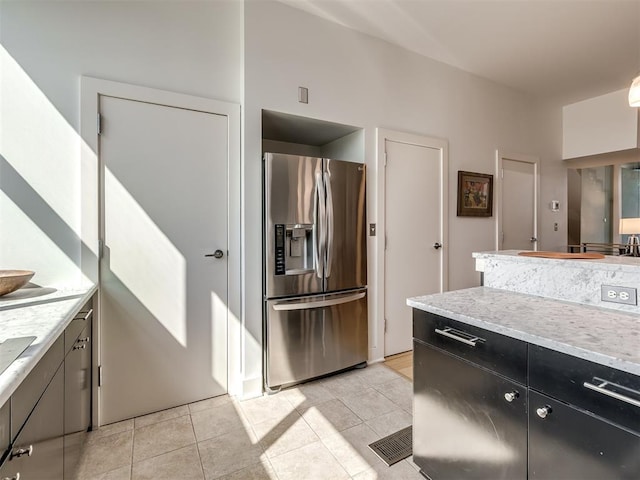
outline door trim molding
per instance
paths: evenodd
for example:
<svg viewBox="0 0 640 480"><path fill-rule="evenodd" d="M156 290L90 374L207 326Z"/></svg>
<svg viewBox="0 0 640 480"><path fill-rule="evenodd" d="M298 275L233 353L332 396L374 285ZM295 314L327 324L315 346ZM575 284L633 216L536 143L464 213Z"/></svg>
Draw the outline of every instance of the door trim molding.
<svg viewBox="0 0 640 480"><path fill-rule="evenodd" d="M84 76L81 78L80 105L81 167L81 181L88 186L83 191L81 211L83 238L92 239L86 249L91 254L81 260L87 263L87 271L95 271L96 281L99 277L99 260L96 253L100 251L99 244L104 232L104 221L101 202L102 197L99 156L98 125L99 99L101 95L186 109L226 116L228 131L228 248L227 351L227 391L232 395L242 392L242 338L244 334L244 326L240 324L241 314L241 190L241 163L240 159L241 135L240 105L223 101ZM94 386L93 425L100 425L99 397L96 380ZM100 365L100 341L94 348L93 369ZM100 327L100 294L94 323L98 332Z"/></svg>
<svg viewBox="0 0 640 480"><path fill-rule="evenodd" d="M441 261L442 276L441 283L441 291L448 291L448 211L448 188L449 166L448 141L445 139L380 128L376 128L376 177L377 199L375 205L377 216L377 236L374 243L376 252L375 256L377 276L375 280L375 290L371 303L373 314L370 318L374 320L373 330L370 327L369 357L371 362L384 361L384 318L385 306L384 302L385 276L385 234L386 230L385 213L386 198L385 193L386 177L385 172L386 154L385 141L390 141L425 147L439 150L442 167L440 178L442 189L442 211L441 222L439 227L443 245Z"/></svg>
<svg viewBox="0 0 640 480"><path fill-rule="evenodd" d="M534 250L538 250L538 246L540 243L538 236L538 211L539 213L538 203L540 196L540 171L539 167L540 163L539 157L535 156L511 152L504 150L496 149L495 175L496 179L494 198L494 203L496 212L495 233L495 250L501 250L503 244L501 232L503 222L502 218L503 210L502 206L503 198L503 183L502 179L503 159L533 164L534 168L534 237L538 238Z"/></svg>

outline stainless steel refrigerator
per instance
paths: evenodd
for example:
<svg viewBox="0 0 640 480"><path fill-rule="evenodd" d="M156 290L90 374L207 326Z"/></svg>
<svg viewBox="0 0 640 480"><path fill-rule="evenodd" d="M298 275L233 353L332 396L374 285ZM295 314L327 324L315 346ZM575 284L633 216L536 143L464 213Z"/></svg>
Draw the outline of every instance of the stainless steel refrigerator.
<svg viewBox="0 0 640 480"><path fill-rule="evenodd" d="M365 191L365 166L358 163L272 153L265 153L264 158L263 292L264 296L265 387L272 390L361 364L367 360L368 350Z"/></svg>

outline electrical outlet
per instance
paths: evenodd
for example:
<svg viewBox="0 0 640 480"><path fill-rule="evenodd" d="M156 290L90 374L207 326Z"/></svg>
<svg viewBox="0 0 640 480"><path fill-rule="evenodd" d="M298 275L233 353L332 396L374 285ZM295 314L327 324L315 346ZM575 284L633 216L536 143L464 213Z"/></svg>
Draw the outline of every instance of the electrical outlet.
<svg viewBox="0 0 640 480"><path fill-rule="evenodd" d="M605 285L601 285L601 300L604 302L608 302L632 305L637 305L637 288L628 287Z"/></svg>

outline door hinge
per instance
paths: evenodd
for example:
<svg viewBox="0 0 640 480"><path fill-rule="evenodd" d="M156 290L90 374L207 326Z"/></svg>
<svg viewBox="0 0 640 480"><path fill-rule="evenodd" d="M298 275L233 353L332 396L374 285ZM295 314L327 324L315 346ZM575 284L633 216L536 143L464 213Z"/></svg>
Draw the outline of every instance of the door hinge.
<svg viewBox="0 0 640 480"><path fill-rule="evenodd" d="M384 318L384 333L388 332L387 331L387 320L388 319Z"/></svg>
<svg viewBox="0 0 640 480"><path fill-rule="evenodd" d="M102 366L98 366L98 387L101 387L103 384L103 368Z"/></svg>
<svg viewBox="0 0 640 480"><path fill-rule="evenodd" d="M384 167L388 166L387 165L387 154L385 151L384 156Z"/></svg>
<svg viewBox="0 0 640 480"><path fill-rule="evenodd" d="M98 113L97 116L97 134L100 135L101 135L102 131L102 118L100 113Z"/></svg>
<svg viewBox="0 0 640 480"><path fill-rule="evenodd" d="M385 232L384 243L384 250L387 250L388 242L386 233Z"/></svg>
<svg viewBox="0 0 640 480"><path fill-rule="evenodd" d="M501 169L501 178L504 178L504 169Z"/></svg>
<svg viewBox="0 0 640 480"><path fill-rule="evenodd" d="M104 246L104 242L103 240L99 240L98 259L99 260L101 260L103 257Z"/></svg>

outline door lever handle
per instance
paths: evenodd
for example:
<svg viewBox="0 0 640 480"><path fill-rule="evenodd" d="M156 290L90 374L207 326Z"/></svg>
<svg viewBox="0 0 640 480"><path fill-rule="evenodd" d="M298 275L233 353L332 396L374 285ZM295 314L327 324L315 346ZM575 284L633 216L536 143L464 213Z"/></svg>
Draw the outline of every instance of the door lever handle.
<svg viewBox="0 0 640 480"><path fill-rule="evenodd" d="M437 250L441 248L442 248L442 244L438 242L436 242L435 244L434 242L433 248Z"/></svg>
<svg viewBox="0 0 640 480"><path fill-rule="evenodd" d="M219 249L217 249L214 253L210 254L206 254L203 256L208 257L213 257L217 259L219 259L223 257L224 255L223 251Z"/></svg>

